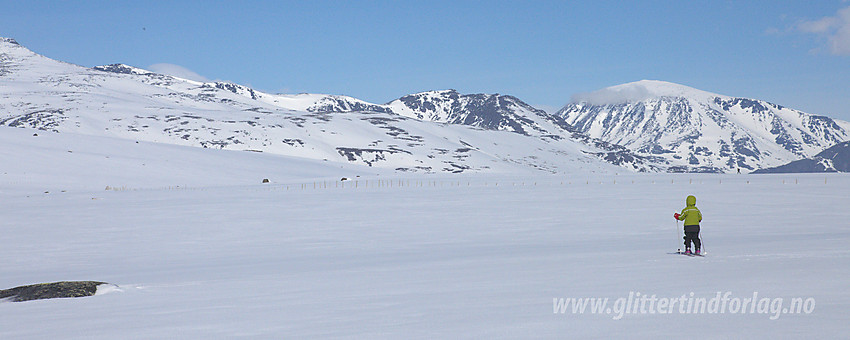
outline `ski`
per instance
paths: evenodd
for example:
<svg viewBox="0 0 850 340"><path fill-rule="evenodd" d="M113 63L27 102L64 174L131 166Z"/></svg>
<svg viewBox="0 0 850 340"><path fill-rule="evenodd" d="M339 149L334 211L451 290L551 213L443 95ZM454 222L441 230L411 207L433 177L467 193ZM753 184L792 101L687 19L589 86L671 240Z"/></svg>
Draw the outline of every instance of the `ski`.
<svg viewBox="0 0 850 340"><path fill-rule="evenodd" d="M675 254L687 256L694 257L705 257L706 254L705 253L699 254L692 253L688 253L681 251L677 251L673 253L670 254Z"/></svg>

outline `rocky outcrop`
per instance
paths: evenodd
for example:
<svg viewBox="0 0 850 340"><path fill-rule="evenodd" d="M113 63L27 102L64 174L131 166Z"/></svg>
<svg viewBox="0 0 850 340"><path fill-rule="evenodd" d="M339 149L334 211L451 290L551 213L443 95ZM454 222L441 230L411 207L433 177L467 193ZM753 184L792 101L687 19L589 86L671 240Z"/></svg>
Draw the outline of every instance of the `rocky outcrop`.
<svg viewBox="0 0 850 340"><path fill-rule="evenodd" d="M97 287L107 283L95 281L61 281L63 282L45 283L15 287L10 289L0 290L0 299L6 299L13 302L19 302L35 300L59 298L68 298L92 296L97 292Z"/></svg>

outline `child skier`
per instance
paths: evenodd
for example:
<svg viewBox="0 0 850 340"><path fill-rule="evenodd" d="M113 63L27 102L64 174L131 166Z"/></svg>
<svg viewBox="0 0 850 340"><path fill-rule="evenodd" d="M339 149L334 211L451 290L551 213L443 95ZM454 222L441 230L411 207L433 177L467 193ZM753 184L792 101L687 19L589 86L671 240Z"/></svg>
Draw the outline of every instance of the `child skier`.
<svg viewBox="0 0 850 340"><path fill-rule="evenodd" d="M701 213L696 206L696 200L695 196L691 195L686 198L686 206L680 213L676 213L672 216L678 220L684 220L684 235L685 254L691 254L690 246L693 241L695 248L695 254L699 255L701 244L699 237L700 228L699 224L702 219Z"/></svg>

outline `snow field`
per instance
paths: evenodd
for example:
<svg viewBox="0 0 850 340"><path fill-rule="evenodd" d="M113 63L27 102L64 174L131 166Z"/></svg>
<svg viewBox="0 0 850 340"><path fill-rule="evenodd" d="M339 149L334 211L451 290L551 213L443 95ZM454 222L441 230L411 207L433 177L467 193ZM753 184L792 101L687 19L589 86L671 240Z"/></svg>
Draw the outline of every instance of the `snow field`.
<svg viewBox="0 0 850 340"><path fill-rule="evenodd" d="M847 201L850 178L841 175L759 176L708 175L548 176L475 176L464 177L411 177L439 184L434 186L381 186L294 190L294 185L239 185L178 190L105 191L23 196L19 194L3 195L0 257L8 260L0 269L3 287L62 280L101 280L117 285L113 292L88 298L0 304L0 337L5 338L221 338L410 337L414 338L551 337L613 337L652 338L681 336L690 330L707 338L769 338L810 335L836 338L848 330L842 314L850 304L846 287L849 250L841 245L850 239L846 226L850 211L835 208ZM718 291L775 298L812 297L818 302L812 314L784 315L776 320L761 314L628 314L618 321L607 314L552 313L552 298L627 297L632 292L670 298L688 294L711 298ZM697 258L666 254L681 246L671 214L681 209L688 194L694 194L705 217L702 231L709 257Z"/></svg>
<svg viewBox="0 0 850 340"><path fill-rule="evenodd" d="M843 314L850 304L846 289L848 257L847 203L850 178L845 175L691 175L584 173L557 176L536 172L445 175L394 174L385 170L250 152L215 150L69 134L37 133L27 129L4 129L0 135L0 259L0 289L35 283L69 280L94 280L110 282L89 298L0 303L0 339L281 338L351 337L364 338L486 338L569 337L672 338L691 330L706 338L840 337L848 331ZM731 292L735 297L812 298L817 302L812 314L788 314L771 321L772 314L630 314L554 313L554 298L626 298L631 292L671 299L691 293L709 299L719 292ZM692 193L705 217L702 234L709 257L695 258L669 254L682 246L672 216Z"/></svg>

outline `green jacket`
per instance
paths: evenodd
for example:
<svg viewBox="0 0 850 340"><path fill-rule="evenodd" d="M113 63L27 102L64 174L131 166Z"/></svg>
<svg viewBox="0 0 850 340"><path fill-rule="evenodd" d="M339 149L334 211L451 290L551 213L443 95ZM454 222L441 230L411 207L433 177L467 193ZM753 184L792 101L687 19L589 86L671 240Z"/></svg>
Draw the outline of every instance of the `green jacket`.
<svg viewBox="0 0 850 340"><path fill-rule="evenodd" d="M698 226L702 219L701 211L695 206L696 202L696 197L691 195L687 197L686 202L687 206L682 210L678 219L685 221L683 226L692 226L690 225Z"/></svg>

